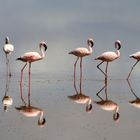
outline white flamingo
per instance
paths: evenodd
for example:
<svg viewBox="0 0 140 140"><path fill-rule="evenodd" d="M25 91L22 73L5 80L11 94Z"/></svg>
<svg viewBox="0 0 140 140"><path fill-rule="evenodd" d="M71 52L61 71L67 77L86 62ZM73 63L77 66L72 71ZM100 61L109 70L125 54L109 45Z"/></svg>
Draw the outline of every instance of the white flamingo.
<svg viewBox="0 0 140 140"><path fill-rule="evenodd" d="M82 58L84 57L92 54L92 48L94 44L94 43L93 39L89 38L87 41L88 48L77 48L70 52L69 53L69 54L73 54L73 55L77 56L76 63L75 61L74 68L74 86L76 86L75 82L76 76L75 78L76 74L76 65L80 57L80 88L82 84Z"/></svg>
<svg viewBox="0 0 140 140"><path fill-rule="evenodd" d="M102 53L101 55L95 58L95 60L101 60L102 62L97 65L97 67L105 76L106 78L107 76L108 63L120 57L120 51L119 51L121 47L121 42L118 40L116 40L115 43L116 52L112 52L110 51ZM106 64L106 68L105 73L99 66L104 62L108 62Z"/></svg>
<svg viewBox="0 0 140 140"><path fill-rule="evenodd" d="M22 83L23 75L23 71L27 64L28 62L29 64L29 72L28 70L29 76L29 88L28 93L30 96L30 78L31 70L30 72L31 68L31 63L35 61L42 60L45 56L45 51L47 50L47 46L45 42L44 41L40 42L39 46L41 53L40 55L38 52L28 52L24 53L21 57L17 58L17 60L22 60L20 61L26 62L22 69L21 70L21 79L20 80L21 92L22 94Z"/></svg>
<svg viewBox="0 0 140 140"><path fill-rule="evenodd" d="M11 76L10 68L9 59L9 55L14 51L14 47L11 43L10 45L9 37L6 37L5 40L5 44L3 48L4 53L5 51L6 59L7 71L7 75Z"/></svg>
<svg viewBox="0 0 140 140"><path fill-rule="evenodd" d="M127 77L127 81L128 80L130 76L132 71L136 65L140 60L140 52L135 52L137 53L132 54L128 57L133 58L136 60L137 60L132 67Z"/></svg>

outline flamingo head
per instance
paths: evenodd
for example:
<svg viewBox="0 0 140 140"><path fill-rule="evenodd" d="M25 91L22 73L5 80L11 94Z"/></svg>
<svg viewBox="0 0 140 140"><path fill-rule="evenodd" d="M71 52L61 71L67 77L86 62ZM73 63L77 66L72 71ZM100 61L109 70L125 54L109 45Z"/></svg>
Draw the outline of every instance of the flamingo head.
<svg viewBox="0 0 140 140"><path fill-rule="evenodd" d="M89 38L87 41L88 46L94 47L92 46L94 46L94 42L92 38Z"/></svg>
<svg viewBox="0 0 140 140"><path fill-rule="evenodd" d="M45 51L47 50L47 46L45 42L43 41L41 41L39 45L41 47L39 48L44 47Z"/></svg>
<svg viewBox="0 0 140 140"><path fill-rule="evenodd" d="M120 40L116 40L115 43L115 47L118 51L121 47L121 41Z"/></svg>
<svg viewBox="0 0 140 140"><path fill-rule="evenodd" d="M9 39L8 35L5 39L5 44L8 44L9 43Z"/></svg>
<svg viewBox="0 0 140 140"><path fill-rule="evenodd" d="M120 115L117 111L113 116L113 120L116 121L120 120L119 119Z"/></svg>
<svg viewBox="0 0 140 140"><path fill-rule="evenodd" d="M89 113L91 112L92 108L92 100L90 98L86 106L86 112Z"/></svg>
<svg viewBox="0 0 140 140"><path fill-rule="evenodd" d="M46 121L46 119L44 117L42 120L38 120L38 126L43 127L45 125Z"/></svg>

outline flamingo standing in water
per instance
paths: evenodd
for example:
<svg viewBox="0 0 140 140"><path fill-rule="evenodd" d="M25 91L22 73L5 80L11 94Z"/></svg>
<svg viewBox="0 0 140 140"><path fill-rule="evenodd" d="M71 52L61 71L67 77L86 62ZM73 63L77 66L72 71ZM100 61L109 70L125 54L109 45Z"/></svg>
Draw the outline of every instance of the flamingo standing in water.
<svg viewBox="0 0 140 140"><path fill-rule="evenodd" d="M107 76L108 63L120 57L120 51L119 51L121 47L121 43L118 39L116 42L115 40L115 44L116 52L112 52L110 51L102 53L101 55L95 58L95 60L101 60L102 62L97 65L97 67L105 76L106 78ZM105 73L99 66L104 62L108 62L106 64L106 68Z"/></svg>
<svg viewBox="0 0 140 140"><path fill-rule="evenodd" d="M47 50L47 46L45 42L43 40L41 43L40 41L39 47L41 52L41 56L38 52L28 52L24 53L21 57L17 58L17 60L22 60L20 61L26 62L22 69L21 70L21 74L20 85L21 95L22 93L22 83L23 75L23 71L27 64L28 62L29 64L29 72L28 70L29 78L29 84L28 95L30 95L30 77L31 71L30 73L31 67L31 63L35 61L42 60L45 56L45 51Z"/></svg>
<svg viewBox="0 0 140 140"><path fill-rule="evenodd" d="M93 39L89 38L87 41L88 48L77 48L70 52L69 53L69 54L73 54L73 55L77 56L77 57L76 61L74 65L74 88L76 86L75 82L76 76L75 78L76 72L76 65L80 57L80 87L81 89L82 81L82 58L85 56L91 55L92 53L92 48L94 44Z"/></svg>
<svg viewBox="0 0 140 140"><path fill-rule="evenodd" d="M140 51L138 52L137 52L133 54L132 54L128 57L133 58L137 60L132 67L128 75L127 80L128 80L130 76L132 71L136 65L140 60Z"/></svg>
<svg viewBox="0 0 140 140"><path fill-rule="evenodd" d="M14 51L14 47L11 43L10 45L9 37L6 37L5 40L5 44L3 48L4 53L5 51L6 59L7 71L7 75L11 76L10 68L9 59L9 55Z"/></svg>

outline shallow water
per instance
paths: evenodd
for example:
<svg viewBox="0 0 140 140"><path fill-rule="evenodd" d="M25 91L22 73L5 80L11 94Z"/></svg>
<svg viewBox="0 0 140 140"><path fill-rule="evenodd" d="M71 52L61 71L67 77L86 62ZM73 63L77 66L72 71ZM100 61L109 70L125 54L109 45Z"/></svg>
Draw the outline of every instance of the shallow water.
<svg viewBox="0 0 140 140"><path fill-rule="evenodd" d="M85 140L85 139L92 140L94 139L99 140L112 140L120 139L127 140L136 139L140 136L139 132L140 128L139 120L140 114L140 109L133 106L128 102L136 99L135 94L140 97L139 89L140 90L139 84L140 80L136 79L130 79L130 88L128 82L124 79L108 79L107 90L103 89L98 95L105 100L107 95L108 99L116 103L119 107L119 112L120 116L118 120L114 122L113 117L114 111L106 111L101 108L95 101L100 101L100 98L95 94L101 90L104 85L104 80L84 79L82 89L82 94L89 96L92 100L92 111L89 113L86 112L86 104L79 104L69 99L68 97L77 94L73 86L73 82L72 77L68 76L60 75L59 76L42 75L33 74L31 81L31 90L30 105L42 109L44 112L44 117L46 118L46 122L44 127L39 127L37 123L39 117L27 117L22 114L14 108L24 105L20 97L19 78L20 78L19 74L14 74L10 80L9 89L7 94L13 98L13 104L8 108L7 112L4 112L2 103L1 102L0 119L0 135L2 140L17 139L44 140L48 139L52 140L59 139L63 140L65 139L80 140L78 139ZM23 85L23 97L28 105L28 90L27 75L25 75ZM6 79L5 75L1 75L1 93L0 97L2 101L5 94ZM77 81L77 90L78 88L79 81Z"/></svg>

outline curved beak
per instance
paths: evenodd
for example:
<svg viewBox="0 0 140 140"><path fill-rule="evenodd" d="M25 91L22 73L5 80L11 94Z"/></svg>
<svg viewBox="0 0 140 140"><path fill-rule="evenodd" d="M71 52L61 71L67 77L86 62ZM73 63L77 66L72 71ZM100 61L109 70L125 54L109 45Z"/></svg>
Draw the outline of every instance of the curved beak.
<svg viewBox="0 0 140 140"><path fill-rule="evenodd" d="M90 113L92 109L92 104L88 104L86 107L86 112Z"/></svg>
<svg viewBox="0 0 140 140"><path fill-rule="evenodd" d="M45 125L46 121L46 119L44 117L42 120L38 120L38 126L43 127Z"/></svg>

